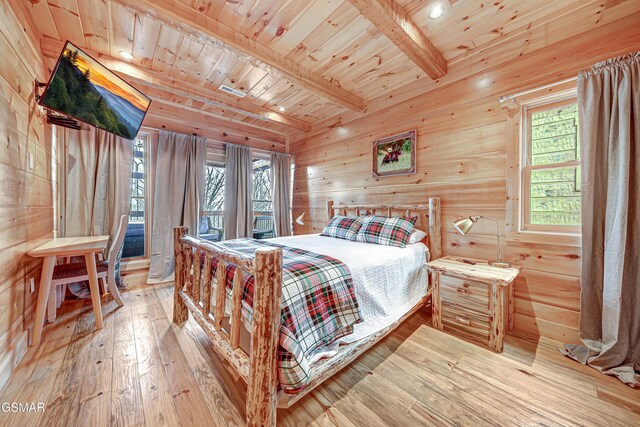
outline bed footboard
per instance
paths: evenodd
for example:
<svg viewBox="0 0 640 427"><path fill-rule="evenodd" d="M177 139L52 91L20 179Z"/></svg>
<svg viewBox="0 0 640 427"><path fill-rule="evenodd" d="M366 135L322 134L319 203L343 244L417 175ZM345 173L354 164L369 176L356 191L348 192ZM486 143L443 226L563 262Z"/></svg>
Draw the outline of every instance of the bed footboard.
<svg viewBox="0 0 640 427"><path fill-rule="evenodd" d="M277 377L277 355L281 315L282 283L282 248L259 248L253 257L231 250L221 245L187 236L188 227L175 227L174 232L175 262L175 282L173 319L176 324L187 320L190 313L211 339L215 349L247 383L246 416L248 426L274 426L276 421ZM255 280L253 302L253 314L250 355L239 347L242 301L242 282L246 274L253 275ZM229 332L223 329L227 295L225 286L227 264L236 265L233 281ZM217 276L217 289L213 311L211 311L211 264L213 259L218 259Z"/></svg>

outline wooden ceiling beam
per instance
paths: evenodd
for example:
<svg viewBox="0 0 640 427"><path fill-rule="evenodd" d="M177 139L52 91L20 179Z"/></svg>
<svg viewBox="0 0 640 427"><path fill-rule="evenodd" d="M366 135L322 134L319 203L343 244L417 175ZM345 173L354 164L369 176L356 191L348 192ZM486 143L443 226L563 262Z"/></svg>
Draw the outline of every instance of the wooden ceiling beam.
<svg viewBox="0 0 640 427"><path fill-rule="evenodd" d="M447 63L440 51L433 45L429 39L413 21L407 12L394 0L349 0L351 4L357 8L363 16L372 23L404 53L429 76L435 80L445 75L447 71Z"/></svg>
<svg viewBox="0 0 640 427"><path fill-rule="evenodd" d="M238 143L238 141L229 139L235 135L246 141L262 141L266 143L280 146L284 146L286 142L286 135L264 132L248 126L226 120L211 113L168 101L162 100L152 103L142 126L149 126L159 128L151 124L157 124L157 120L169 120L175 122L183 122L186 126L199 127L196 133L204 135L207 129L222 136L226 135L227 139L211 138L221 142L227 142ZM174 127L165 127L171 130L175 130Z"/></svg>
<svg viewBox="0 0 640 427"><path fill-rule="evenodd" d="M114 58L108 55L83 48L85 52L97 59L104 65L122 78L135 85L144 85L182 96L187 96L193 99L228 110L237 112L254 118L305 132L311 131L311 125L306 122L270 109L258 106L222 93L186 82L177 80L164 74L129 62ZM44 55L56 60L63 47L64 42L44 36L41 40L41 48Z"/></svg>
<svg viewBox="0 0 640 427"><path fill-rule="evenodd" d="M212 126L212 117L191 112L187 112L180 108L176 108L152 104L152 108L145 118L143 127L161 130L164 129L186 134L192 134L194 133L211 141L249 146L254 148L284 152L286 151L286 141L277 141L259 137L250 136L233 126L224 126L224 123Z"/></svg>
<svg viewBox="0 0 640 427"><path fill-rule="evenodd" d="M178 0L112 0L117 3L164 22L187 26L216 39L255 58L273 68L302 87L351 110L363 112L365 107L364 99L342 88L283 56L258 43L239 32L216 20Z"/></svg>

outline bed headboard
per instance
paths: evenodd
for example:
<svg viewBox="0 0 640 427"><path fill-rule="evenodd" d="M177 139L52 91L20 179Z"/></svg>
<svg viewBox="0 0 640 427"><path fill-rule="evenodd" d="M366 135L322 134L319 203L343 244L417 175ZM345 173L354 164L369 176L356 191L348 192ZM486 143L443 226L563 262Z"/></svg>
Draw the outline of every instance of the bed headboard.
<svg viewBox="0 0 640 427"><path fill-rule="evenodd" d="M360 215L373 214L390 217L395 215L418 216L415 227L422 230L428 230L428 242L425 242L429 248L432 260L441 257L441 221L440 198L429 198L429 204L409 205L386 205L364 204L350 204L336 203L330 199L327 203L327 208L328 220L332 218L335 214L350 215Z"/></svg>

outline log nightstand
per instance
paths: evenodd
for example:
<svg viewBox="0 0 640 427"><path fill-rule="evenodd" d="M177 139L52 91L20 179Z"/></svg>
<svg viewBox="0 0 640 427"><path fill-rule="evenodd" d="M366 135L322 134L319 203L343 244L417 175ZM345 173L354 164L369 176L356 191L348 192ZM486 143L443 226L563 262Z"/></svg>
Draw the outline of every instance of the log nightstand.
<svg viewBox="0 0 640 427"><path fill-rule="evenodd" d="M497 352L502 352L504 335L513 326L514 282L519 273L519 267L503 268L490 266L486 261L456 257L443 257L428 263L428 267L434 276L432 297L433 301L432 318L434 327L483 344ZM464 259L476 264L467 263Z"/></svg>

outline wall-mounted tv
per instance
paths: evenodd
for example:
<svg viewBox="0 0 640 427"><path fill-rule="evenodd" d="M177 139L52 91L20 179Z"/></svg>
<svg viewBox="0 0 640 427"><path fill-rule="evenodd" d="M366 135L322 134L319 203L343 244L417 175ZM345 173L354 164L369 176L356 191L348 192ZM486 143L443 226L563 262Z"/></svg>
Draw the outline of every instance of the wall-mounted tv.
<svg viewBox="0 0 640 427"><path fill-rule="evenodd" d="M39 102L42 106L128 139L134 139L137 134L151 102L149 98L109 70L73 44L67 41L60 55L54 71Z"/></svg>

